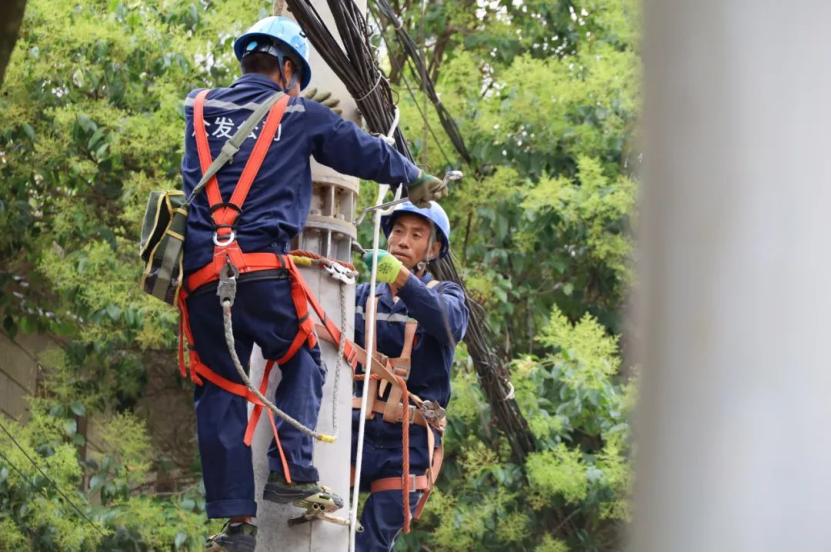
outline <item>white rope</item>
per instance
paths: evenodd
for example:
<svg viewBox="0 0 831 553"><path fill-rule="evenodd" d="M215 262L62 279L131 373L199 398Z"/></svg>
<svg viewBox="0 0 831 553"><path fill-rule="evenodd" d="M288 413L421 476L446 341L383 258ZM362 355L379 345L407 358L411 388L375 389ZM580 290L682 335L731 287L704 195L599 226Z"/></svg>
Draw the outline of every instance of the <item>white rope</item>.
<svg viewBox="0 0 831 553"><path fill-rule="evenodd" d="M350 510L350 534L349 551L354 553L357 525L358 505L365 433L366 414L368 403L368 384L371 378L372 366L371 360L374 354L375 324L369 324L365 338L366 358L364 365L364 378L362 390L355 467L355 479ZM375 210L373 224L372 260L370 277L369 294L374 294L377 283L378 250L381 220L381 210ZM370 321L375 321L376 311L376 302L370 301L365 317ZM388 185L380 184L376 204L380 205L389 189Z"/></svg>
<svg viewBox="0 0 831 553"><path fill-rule="evenodd" d="M302 433L321 441L330 443L334 441L334 437L317 432L307 427L280 409L270 401L255 387L252 384L242 365L235 349L235 341L233 332L231 310L231 302L226 300L222 302L225 341L234 365L241 379L251 392L268 408L279 417Z"/></svg>

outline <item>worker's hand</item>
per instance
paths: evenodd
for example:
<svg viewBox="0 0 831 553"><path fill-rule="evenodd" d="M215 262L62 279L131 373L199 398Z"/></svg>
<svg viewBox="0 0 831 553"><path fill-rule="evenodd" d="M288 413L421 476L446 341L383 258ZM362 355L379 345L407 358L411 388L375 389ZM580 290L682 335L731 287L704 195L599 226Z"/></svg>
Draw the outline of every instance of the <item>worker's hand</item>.
<svg viewBox="0 0 831 553"><path fill-rule="evenodd" d="M398 259L385 250L379 249L377 254L378 258L377 271L377 279L379 282L394 283L398 277L403 265ZM373 250L366 251L363 257L364 263L370 268L372 263Z"/></svg>
<svg viewBox="0 0 831 553"><path fill-rule="evenodd" d="M303 95L307 98L322 104L341 116L342 111L338 106L341 100L332 97L332 92L320 91L316 88L312 88Z"/></svg>
<svg viewBox="0 0 831 553"><path fill-rule="evenodd" d="M446 196L448 192L446 183L434 176L426 173L422 171L417 179L408 185L408 196L411 202L420 207L428 207L430 201L436 201Z"/></svg>

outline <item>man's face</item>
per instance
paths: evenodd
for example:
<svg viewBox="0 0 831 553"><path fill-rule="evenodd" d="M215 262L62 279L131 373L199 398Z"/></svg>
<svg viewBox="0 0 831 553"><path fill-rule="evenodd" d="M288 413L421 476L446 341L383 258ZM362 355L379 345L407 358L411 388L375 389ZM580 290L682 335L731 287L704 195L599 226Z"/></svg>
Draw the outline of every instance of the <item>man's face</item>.
<svg viewBox="0 0 831 553"><path fill-rule="evenodd" d="M405 265L404 266L411 270L420 262L428 259L428 249L432 228L431 223L418 215L410 214L402 214L396 218L388 238L389 252ZM433 243L429 258L436 258L441 247L441 243L437 240Z"/></svg>

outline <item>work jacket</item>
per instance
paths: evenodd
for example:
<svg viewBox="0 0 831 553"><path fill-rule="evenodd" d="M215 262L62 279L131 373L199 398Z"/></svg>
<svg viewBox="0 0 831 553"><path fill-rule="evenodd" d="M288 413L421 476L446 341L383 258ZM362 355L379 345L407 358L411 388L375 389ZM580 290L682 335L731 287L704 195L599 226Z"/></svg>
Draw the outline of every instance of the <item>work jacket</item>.
<svg viewBox="0 0 831 553"><path fill-rule="evenodd" d="M426 286L433 278L428 272L421 279L411 274L404 286L398 290L398 300L394 301L390 288L387 284L378 284L375 295L379 296L377 314L376 341L378 351L390 357L399 357L403 347L405 322L414 318L418 323L411 361L411 370L407 385L409 390L424 400L434 400L446 408L451 396L450 381L453 358L456 344L463 339L467 328L469 314L462 288L454 282L444 281L431 289ZM365 343L365 325L364 312L370 290L369 284L360 284L356 293L355 342L363 347ZM355 391L360 394L360 386Z"/></svg>
<svg viewBox="0 0 831 553"><path fill-rule="evenodd" d="M291 240L305 225L312 195L310 157L314 156L317 161L342 173L395 186L412 182L418 177L419 170L411 162L382 140L369 134L317 102L300 97L292 97L289 102L273 143L270 147L236 224L236 237L243 252L286 252ZM212 158L217 157L223 145L258 105L280 89L272 80L261 74L245 74L228 87L210 90L205 101L204 116ZM196 199L189 212L184 255L185 274L197 270L211 261L213 252L212 236L214 231L207 196L203 191ZM187 95L184 111L186 121L185 150L181 167L184 193L189 194L202 176L194 135L193 104L199 89ZM223 199L228 202L264 122L264 118L229 164L219 171L218 180Z"/></svg>

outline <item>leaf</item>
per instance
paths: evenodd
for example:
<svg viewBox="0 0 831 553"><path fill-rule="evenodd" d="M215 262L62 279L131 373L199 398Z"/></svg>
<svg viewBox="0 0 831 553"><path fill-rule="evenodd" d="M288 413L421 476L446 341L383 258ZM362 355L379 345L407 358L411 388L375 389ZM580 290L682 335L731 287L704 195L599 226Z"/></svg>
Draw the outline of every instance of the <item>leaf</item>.
<svg viewBox="0 0 831 553"><path fill-rule="evenodd" d="M22 126L24 132L29 139L33 142L35 141L36 136L35 131L33 127L27 123L24 123Z"/></svg>
<svg viewBox="0 0 831 553"><path fill-rule="evenodd" d="M72 419L66 419L63 423L62 427L64 431L67 436L72 436L77 433L77 424L76 420Z"/></svg>
<svg viewBox="0 0 831 553"><path fill-rule="evenodd" d="M76 400L71 403L70 406L71 411L76 415L80 417L85 416L86 411L84 406L81 402Z"/></svg>
<svg viewBox="0 0 831 553"><path fill-rule="evenodd" d="M112 320L116 322L119 320L121 313L121 308L114 304L109 304L106 308L106 313Z"/></svg>
<svg viewBox="0 0 831 553"><path fill-rule="evenodd" d="M10 315L6 315L3 321L3 327L5 331L9 336L10 338L14 339L17 334L18 330L17 325L14 320Z"/></svg>
<svg viewBox="0 0 831 553"><path fill-rule="evenodd" d="M174 541L174 547L178 550L186 541L188 537L188 535L184 532L179 531L176 535Z"/></svg>

